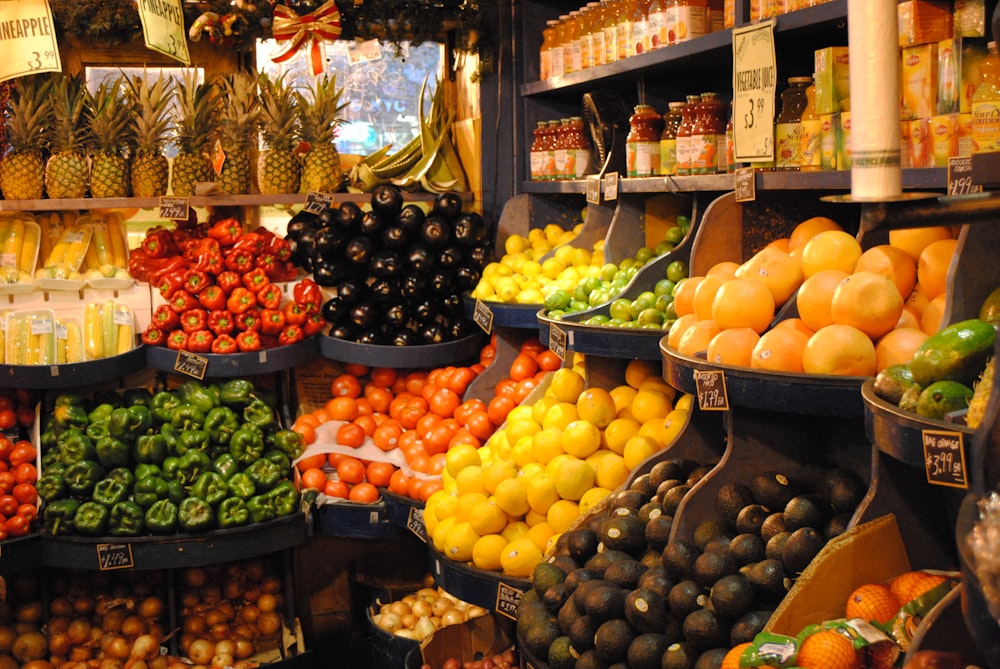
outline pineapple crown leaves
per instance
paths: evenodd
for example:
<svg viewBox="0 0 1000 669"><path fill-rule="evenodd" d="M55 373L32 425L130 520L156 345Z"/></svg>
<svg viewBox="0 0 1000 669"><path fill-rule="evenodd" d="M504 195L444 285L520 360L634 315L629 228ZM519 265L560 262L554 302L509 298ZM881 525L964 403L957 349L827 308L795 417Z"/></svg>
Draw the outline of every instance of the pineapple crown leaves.
<svg viewBox="0 0 1000 669"><path fill-rule="evenodd" d="M81 152L88 138L88 129L84 123L84 115L90 103L90 95L86 87L82 74L73 75L55 74L52 79L51 90L52 110L51 117L52 121L46 136L47 144L51 152Z"/></svg>
<svg viewBox="0 0 1000 669"><path fill-rule="evenodd" d="M139 154L155 154L160 152L166 142L171 120L169 113L175 90L174 80L162 73L153 80L146 72L141 76L136 75L126 80L128 85L126 92L132 109L131 130L135 140L136 149Z"/></svg>
<svg viewBox="0 0 1000 669"><path fill-rule="evenodd" d="M259 110L256 90L257 77L252 73L243 70L219 76L218 85L220 93L218 99L220 139L225 146L236 148L248 148L255 137Z"/></svg>
<svg viewBox="0 0 1000 669"><path fill-rule="evenodd" d="M286 80L285 73L272 78L265 74L260 75L258 81L259 94L258 95L260 112L258 122L261 136L267 148L281 150L292 150L300 138L300 117L298 111L298 97Z"/></svg>
<svg viewBox="0 0 1000 669"><path fill-rule="evenodd" d="M7 141L14 150L28 150L37 151L44 139L52 108L50 93L53 79L42 75L21 78L17 81L10 105L10 115L7 119Z"/></svg>
<svg viewBox="0 0 1000 669"><path fill-rule="evenodd" d="M310 143L332 143L336 137L337 129L345 120L339 115L350 103L340 101L344 89L336 87L336 76L322 75L307 94L297 91L298 107L303 139Z"/></svg>
<svg viewBox="0 0 1000 669"><path fill-rule="evenodd" d="M218 131L219 119L219 109L218 105L219 89L213 82L198 83L198 72L193 69L185 71L177 83L176 94L176 103L172 115L173 126L172 131L174 141L182 152L193 154L207 152L214 141Z"/></svg>
<svg viewBox="0 0 1000 669"><path fill-rule="evenodd" d="M128 98L128 79L123 75L105 78L98 86L92 97L92 103L86 117L90 133L88 148L94 152L110 154L126 154L134 141L131 124L132 108Z"/></svg>

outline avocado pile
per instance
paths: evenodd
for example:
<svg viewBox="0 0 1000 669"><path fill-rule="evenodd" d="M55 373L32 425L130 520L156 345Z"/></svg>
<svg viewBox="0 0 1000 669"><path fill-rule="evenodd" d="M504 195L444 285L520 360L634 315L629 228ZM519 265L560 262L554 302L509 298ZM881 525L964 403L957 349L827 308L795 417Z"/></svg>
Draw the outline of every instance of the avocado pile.
<svg viewBox="0 0 1000 669"><path fill-rule="evenodd" d="M760 632L796 577L829 540L846 529L851 514L866 492L866 486L854 472L833 468L810 477L811 485L774 471L759 472L749 483L727 482L717 492L714 518L697 524L691 541L669 538L680 500L711 467L675 459L658 462L648 473L636 478L630 487L612 494L609 504L560 537L553 557L537 566L533 576L534 587L523 595L517 614L518 645L550 669L602 669L609 667L639 669L707 669L719 667L729 648L752 639Z"/></svg>

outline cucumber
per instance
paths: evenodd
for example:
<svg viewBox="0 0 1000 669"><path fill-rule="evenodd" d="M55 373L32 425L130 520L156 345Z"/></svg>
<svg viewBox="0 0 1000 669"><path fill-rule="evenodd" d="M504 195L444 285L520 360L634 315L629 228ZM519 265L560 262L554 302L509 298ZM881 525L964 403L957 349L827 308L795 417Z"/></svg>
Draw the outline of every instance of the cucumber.
<svg viewBox="0 0 1000 669"><path fill-rule="evenodd" d="M948 326L928 338L916 351L910 364L913 380L922 387L926 387L938 381L947 380L956 381L970 387L983 369L988 358L993 352L996 335L996 330L993 325L978 319L969 319Z"/></svg>

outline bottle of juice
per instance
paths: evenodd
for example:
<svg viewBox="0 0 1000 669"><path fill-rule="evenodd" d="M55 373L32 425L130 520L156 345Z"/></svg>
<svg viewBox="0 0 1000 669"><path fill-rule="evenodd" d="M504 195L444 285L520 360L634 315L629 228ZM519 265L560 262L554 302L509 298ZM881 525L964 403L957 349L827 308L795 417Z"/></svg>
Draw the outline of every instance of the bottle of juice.
<svg viewBox="0 0 1000 669"><path fill-rule="evenodd" d="M603 28L607 10L607 2L592 2L587 5L595 5L591 11L590 31L592 58L593 66L599 66L606 63L606 50L604 30Z"/></svg>
<svg viewBox="0 0 1000 669"><path fill-rule="evenodd" d="M669 0L667 11L667 25L668 39L671 44L685 41L706 35L708 28L707 21L708 15L707 0Z"/></svg>
<svg viewBox="0 0 1000 669"><path fill-rule="evenodd" d="M579 179L589 173L590 161L590 146L584 131L584 123L582 117L570 117L565 142L567 154L565 171L567 179Z"/></svg>
<svg viewBox="0 0 1000 669"><path fill-rule="evenodd" d="M983 153L1000 151L1000 60L996 42L990 41L987 46L987 54L979 63L979 80L971 101L973 153Z"/></svg>
<svg viewBox="0 0 1000 669"><path fill-rule="evenodd" d="M592 5L595 3L589 3L580 10L579 23L580 27L579 34L581 69L587 69L593 67L592 39L591 35Z"/></svg>
<svg viewBox="0 0 1000 669"><path fill-rule="evenodd" d="M579 21L579 10L572 10L567 18L566 39L564 46L564 65L566 74L574 72L580 71L581 67L581 59L579 35L580 26Z"/></svg>
<svg viewBox="0 0 1000 669"><path fill-rule="evenodd" d="M701 93L701 101L696 107L696 115L689 142L689 152L691 156L691 174L711 174L716 172L719 160L718 155L719 139L721 135L724 139L725 124L722 118L722 104L717 93L713 92Z"/></svg>
<svg viewBox="0 0 1000 669"><path fill-rule="evenodd" d="M542 171L542 180L556 180L557 176L555 159L556 149L556 145L558 140L559 120L550 120L547 124L546 130L544 134L545 158L544 167Z"/></svg>
<svg viewBox="0 0 1000 669"><path fill-rule="evenodd" d="M644 53L650 50L650 43L648 33L648 24L647 13L649 0L633 0L630 19L631 37L630 55L636 55Z"/></svg>
<svg viewBox="0 0 1000 669"><path fill-rule="evenodd" d="M567 52L565 47L568 15L561 15L557 21L555 28L556 32L552 49L551 67L552 77L559 77L566 74L566 54Z"/></svg>
<svg viewBox="0 0 1000 669"><path fill-rule="evenodd" d="M805 91L812 81L811 77L790 77L788 81L789 85L781 94L781 109L776 119L775 128L775 169L797 170L801 167L802 159L801 148L801 136L802 132L801 117L807 102Z"/></svg>
<svg viewBox="0 0 1000 669"><path fill-rule="evenodd" d="M547 121L538 121L533 132L533 140L530 150L530 178L533 182L545 179L543 174L546 156L544 135L548 125Z"/></svg>
<svg viewBox="0 0 1000 669"><path fill-rule="evenodd" d="M543 81L552 77L552 63L553 47L555 40L557 20L547 20L546 27L543 31L543 40L540 51L539 79Z"/></svg>
<svg viewBox="0 0 1000 669"><path fill-rule="evenodd" d="M815 86L811 83L805 90L807 101L800 120L801 130L801 170L808 171L820 170L822 165L822 149L821 145L822 123L815 107Z"/></svg>
<svg viewBox="0 0 1000 669"><path fill-rule="evenodd" d="M692 154L691 139L697 112L697 106L701 100L700 95L687 95L685 104L681 109L682 118L677 131L676 146L677 164L676 175L692 175Z"/></svg>
<svg viewBox="0 0 1000 669"><path fill-rule="evenodd" d="M664 116L664 128L660 140L660 175L676 175L677 161L677 131L682 119L681 111L686 103L679 101L668 102L668 112Z"/></svg>
<svg viewBox="0 0 1000 669"><path fill-rule="evenodd" d="M630 127L626 142L627 177L646 177L655 176L659 173L660 153L659 143L662 132L662 119L652 106L647 104L641 104L634 107L634 113L629 119Z"/></svg>
<svg viewBox="0 0 1000 669"><path fill-rule="evenodd" d="M617 32L617 26L623 0L602 0L605 5L603 31L604 35L605 55L605 63L610 63L618 60Z"/></svg>
<svg viewBox="0 0 1000 669"><path fill-rule="evenodd" d="M616 26L616 34L617 60L623 60L634 54L631 37L632 8L635 0L619 0L620 10Z"/></svg>
<svg viewBox="0 0 1000 669"><path fill-rule="evenodd" d="M667 35L666 18L666 10L667 0L652 0L648 7L647 18L647 34L649 38L649 46L652 51L668 45Z"/></svg>

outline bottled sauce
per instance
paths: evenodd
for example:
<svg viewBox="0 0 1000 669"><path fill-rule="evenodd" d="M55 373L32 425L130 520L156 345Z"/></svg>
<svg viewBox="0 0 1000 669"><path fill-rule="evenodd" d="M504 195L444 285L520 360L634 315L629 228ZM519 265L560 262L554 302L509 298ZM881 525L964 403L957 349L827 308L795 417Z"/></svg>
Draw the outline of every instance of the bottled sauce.
<svg viewBox="0 0 1000 669"><path fill-rule="evenodd" d="M566 74L579 71L582 69L579 34L580 27L578 10L573 10L569 15L567 22L566 35L566 40L564 44L564 66Z"/></svg>
<svg viewBox="0 0 1000 669"><path fill-rule="evenodd" d="M996 42L992 41L987 44L987 55L979 61L979 80L971 100L973 153L983 153L1000 151L1000 60Z"/></svg>
<svg viewBox="0 0 1000 669"><path fill-rule="evenodd" d="M633 0L630 20L631 40L629 50L629 56L636 55L648 52L650 48L649 44L647 12L649 0Z"/></svg>
<svg viewBox="0 0 1000 669"><path fill-rule="evenodd" d="M590 152L589 143L584 131L584 125L582 117L571 117L568 122L564 142L566 156L563 171L564 179L580 179L588 173L590 165Z"/></svg>
<svg viewBox="0 0 1000 669"><path fill-rule="evenodd" d="M542 180L554 180L557 178L555 158L556 150L557 137L559 126L559 121L552 120L548 122L545 132L543 133L545 158L541 176Z"/></svg>
<svg viewBox="0 0 1000 669"><path fill-rule="evenodd" d="M711 92L701 94L701 101L696 107L696 114L688 146L691 159L691 174L711 174L717 171L719 160L719 148L721 139L722 149L725 150L725 123L723 119L722 104L717 93Z"/></svg>
<svg viewBox="0 0 1000 669"><path fill-rule="evenodd" d="M664 116L664 128L660 140L660 175L675 175L677 168L677 131L682 119L681 110L684 106L685 102L676 101L668 103L668 112Z"/></svg>
<svg viewBox="0 0 1000 669"><path fill-rule="evenodd" d="M568 178L567 173L568 158L567 141L569 118L559 120L554 133L554 178L557 180L563 180Z"/></svg>
<svg viewBox="0 0 1000 669"><path fill-rule="evenodd" d="M728 173L734 172L736 167L735 159L734 124L733 105L730 101L729 110L729 116L725 132L725 160L724 171Z"/></svg>
<svg viewBox="0 0 1000 669"><path fill-rule="evenodd" d="M692 157L690 141L693 131L697 110L697 106L701 100L699 95L688 95L685 103L681 110L682 118L677 130L676 147L677 162L676 175L692 175Z"/></svg>
<svg viewBox="0 0 1000 669"><path fill-rule="evenodd" d="M822 149L821 140L823 127L821 119L816 112L815 101L815 86L810 83L807 87L805 93L807 101L800 118L801 132L801 170L813 171L822 169Z"/></svg>
<svg viewBox="0 0 1000 669"><path fill-rule="evenodd" d="M648 7L647 16L647 33L649 40L649 48L653 50L668 46L666 13L667 7L667 0L652 0Z"/></svg>
<svg viewBox="0 0 1000 669"><path fill-rule="evenodd" d="M607 12L607 2L595 2L593 8L590 14L591 57L593 66L599 66L606 63L606 55L605 37L603 28L605 19Z"/></svg>
<svg viewBox="0 0 1000 669"><path fill-rule="evenodd" d="M628 177L646 177L658 175L660 166L660 137L662 133L662 120L660 116L651 105L641 104L634 107L634 114L629 118L630 128L626 140L626 161Z"/></svg>
<svg viewBox="0 0 1000 669"><path fill-rule="evenodd" d="M668 0L666 17L668 40L671 44L686 41L707 34L707 21L708 15L707 0Z"/></svg>
<svg viewBox="0 0 1000 669"><path fill-rule="evenodd" d="M556 32L557 20L547 20L546 27L543 31L543 40L540 51L539 79L543 81L552 78L552 64L553 50L556 37Z"/></svg>
<svg viewBox="0 0 1000 669"><path fill-rule="evenodd" d="M618 60L617 31L618 22L623 0L605 0L604 22L603 27L605 50L605 63L610 63Z"/></svg>
<svg viewBox="0 0 1000 669"><path fill-rule="evenodd" d="M529 158L530 160L530 180L535 181L543 180L547 177L544 174L546 156L547 158L545 133L548 127L548 121L538 121L533 132L533 140L530 150Z"/></svg>
<svg viewBox="0 0 1000 669"><path fill-rule="evenodd" d="M775 169L799 169L802 162L801 134L802 136L801 117L807 102L805 91L812 81L810 77L790 77L788 80L789 86L780 94L781 108L776 120L775 129Z"/></svg>

